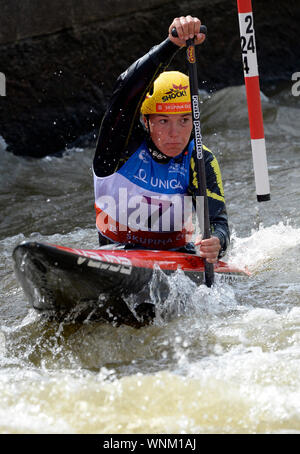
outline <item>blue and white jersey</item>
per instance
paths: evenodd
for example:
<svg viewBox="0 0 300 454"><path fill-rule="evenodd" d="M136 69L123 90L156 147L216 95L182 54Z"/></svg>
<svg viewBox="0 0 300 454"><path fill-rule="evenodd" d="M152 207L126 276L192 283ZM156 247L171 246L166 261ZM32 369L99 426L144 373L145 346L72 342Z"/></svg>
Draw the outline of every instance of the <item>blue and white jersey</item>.
<svg viewBox="0 0 300 454"><path fill-rule="evenodd" d="M161 164L153 159L145 142L141 145L123 165L114 173L105 177L99 177L94 174L95 204L97 215L96 225L100 233L113 241L138 243L147 246L156 246L169 248L178 247L187 242L185 238L190 225L192 210L192 198L188 195L190 160L194 145L192 140L187 149L180 157L170 159L168 163Z"/></svg>

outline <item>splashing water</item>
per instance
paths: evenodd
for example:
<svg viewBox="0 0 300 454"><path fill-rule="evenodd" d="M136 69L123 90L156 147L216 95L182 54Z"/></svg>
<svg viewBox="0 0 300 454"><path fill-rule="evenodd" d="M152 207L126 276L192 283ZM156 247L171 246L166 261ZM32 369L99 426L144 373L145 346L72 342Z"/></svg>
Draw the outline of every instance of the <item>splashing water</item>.
<svg viewBox="0 0 300 454"><path fill-rule="evenodd" d="M197 286L180 271L172 276L167 276L158 269L151 283L151 301L157 305L157 315L153 325L137 330L127 326L116 327L89 321L83 324L50 322L45 320L30 307L14 277L11 255L13 248L24 239L29 239L88 249L97 248L97 237L94 226L93 197L91 170L93 150L71 150L60 159L24 160L4 151L0 143L2 177L0 181L2 222L0 232L0 432L9 433L300 433L300 285L299 142L299 109L287 90L276 98L264 98L263 104L271 190L271 202L257 208L255 194L247 118L247 112L241 109L242 89L234 87L209 98L204 129L204 143L215 152L221 167L232 234L232 243L224 260L240 267L247 266L252 273L248 280L227 284L217 278L214 287ZM157 291L159 281L168 292L167 297Z"/></svg>

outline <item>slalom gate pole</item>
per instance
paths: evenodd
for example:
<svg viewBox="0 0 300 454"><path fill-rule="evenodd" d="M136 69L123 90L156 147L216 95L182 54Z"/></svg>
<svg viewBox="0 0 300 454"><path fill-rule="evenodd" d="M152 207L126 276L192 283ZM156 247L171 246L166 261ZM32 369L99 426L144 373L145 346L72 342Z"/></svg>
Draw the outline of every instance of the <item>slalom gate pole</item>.
<svg viewBox="0 0 300 454"><path fill-rule="evenodd" d="M196 193L196 197L199 196L204 202L203 210L197 210L198 218L198 222L201 228L203 223L203 239L210 238L211 234L210 227L208 204L206 189L206 178L204 157L203 152L200 119L200 111L198 87L197 65L194 39L190 39L186 41L187 48L186 53L189 76L191 99L194 136L196 153L197 157L196 162L196 167L198 186ZM208 262L204 258L205 274L205 283L207 287L211 287L214 282L214 265ZM207 28L203 24L200 29L201 33L207 34ZM176 28L172 28L172 35L176 37L177 33ZM202 211L204 219L199 219Z"/></svg>
<svg viewBox="0 0 300 454"><path fill-rule="evenodd" d="M250 133L254 172L257 198L258 202L266 201L270 200L270 192L265 141L264 132L263 119L261 103L259 77L257 59L252 5L251 0L237 0L241 44L242 58L246 91L248 110Z"/></svg>

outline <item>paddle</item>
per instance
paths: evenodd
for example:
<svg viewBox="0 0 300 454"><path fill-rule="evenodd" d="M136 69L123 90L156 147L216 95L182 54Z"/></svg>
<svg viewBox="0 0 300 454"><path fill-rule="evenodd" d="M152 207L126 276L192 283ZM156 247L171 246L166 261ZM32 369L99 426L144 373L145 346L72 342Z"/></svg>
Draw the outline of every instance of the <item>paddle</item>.
<svg viewBox="0 0 300 454"><path fill-rule="evenodd" d="M211 235L209 217L208 203L206 191L206 180L205 165L203 153L200 120L200 112L198 90L197 66L195 48L194 39L189 39L186 41L187 49L186 53L189 75L191 99L194 136L196 153L197 157L196 164L196 169L198 185L196 193L196 197L202 197L199 199L204 201L203 210L197 210L198 221L201 229L203 223L203 239L210 238ZM212 263L208 263L206 259L204 259L205 269L205 284L210 288L214 282L214 267ZM200 32L201 33L207 34L207 29L205 25L201 25ZM172 36L178 37L176 28L172 28ZM201 217L201 212L203 212L203 220Z"/></svg>

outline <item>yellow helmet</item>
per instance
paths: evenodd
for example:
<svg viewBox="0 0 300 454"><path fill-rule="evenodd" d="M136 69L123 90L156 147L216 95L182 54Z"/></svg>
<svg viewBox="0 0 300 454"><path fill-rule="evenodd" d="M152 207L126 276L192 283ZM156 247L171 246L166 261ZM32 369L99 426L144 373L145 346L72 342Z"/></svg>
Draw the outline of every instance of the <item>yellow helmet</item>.
<svg viewBox="0 0 300 454"><path fill-rule="evenodd" d="M189 80L188 76L178 71L165 71L159 75L157 79L154 82L152 95L148 92L141 107L141 112L143 115L152 114L157 114L161 113L166 114L187 113L191 113L191 102Z"/></svg>

